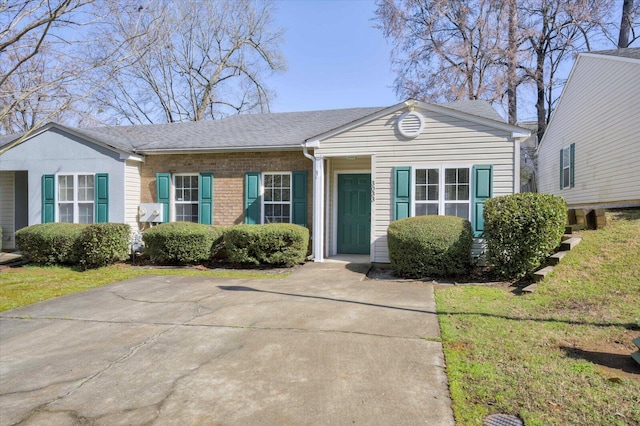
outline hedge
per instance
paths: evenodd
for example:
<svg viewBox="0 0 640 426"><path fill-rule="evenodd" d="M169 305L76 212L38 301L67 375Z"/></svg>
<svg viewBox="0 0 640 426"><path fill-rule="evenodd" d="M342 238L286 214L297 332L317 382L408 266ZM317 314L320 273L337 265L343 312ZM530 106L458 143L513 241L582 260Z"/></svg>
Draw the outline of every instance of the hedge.
<svg viewBox="0 0 640 426"><path fill-rule="evenodd" d="M81 252L79 248L80 237L83 230L88 226L83 224L59 223L47 223L29 226L18 230L15 235L16 247L25 254L28 259L34 262L47 265L60 264L77 264L79 261L79 255Z"/></svg>
<svg viewBox="0 0 640 426"><path fill-rule="evenodd" d="M414 278L456 276L467 274L470 270L473 236L470 222L461 218L450 216L438 216L433 215L407 218L392 222L387 231L388 246L391 266L398 276L406 278Z"/></svg>
<svg viewBox="0 0 640 426"><path fill-rule="evenodd" d="M120 261L126 260L130 253L131 229L128 224L114 223L98 223L86 226L82 231L78 246L80 250L79 259L79 264L86 268L90 268L104 266Z"/></svg>
<svg viewBox="0 0 640 426"><path fill-rule="evenodd" d="M484 210L485 234L487 246L487 258L499 276L509 279L518 279L531 274L540 267L547 257L552 254L561 242L567 217L567 210L566 203L563 198L547 194L527 193L521 193L493 198L486 201Z"/></svg>
<svg viewBox="0 0 640 426"><path fill-rule="evenodd" d="M201 224L186 222L172 222L155 226L143 232L142 238L151 261L163 264L195 264L210 261L221 244L224 228Z"/></svg>
<svg viewBox="0 0 640 426"><path fill-rule="evenodd" d="M227 229L224 236L224 243L227 259L233 265L259 265L282 266L290 267L304 262L307 252L309 237L309 229L293 224L267 224L265 225L239 225Z"/></svg>

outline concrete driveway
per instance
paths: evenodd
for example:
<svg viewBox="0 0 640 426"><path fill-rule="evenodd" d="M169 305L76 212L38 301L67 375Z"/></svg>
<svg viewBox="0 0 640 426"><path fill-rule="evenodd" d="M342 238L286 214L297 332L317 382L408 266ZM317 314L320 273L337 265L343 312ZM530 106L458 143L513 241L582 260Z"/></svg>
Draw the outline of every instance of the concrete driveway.
<svg viewBox="0 0 640 426"><path fill-rule="evenodd" d="M364 274L369 265L330 263L318 264L308 263L283 280L241 280L156 276L142 277L0 313L0 424L67 425L71 424L272 425L413 425L453 425L432 288L430 284L367 280Z"/></svg>

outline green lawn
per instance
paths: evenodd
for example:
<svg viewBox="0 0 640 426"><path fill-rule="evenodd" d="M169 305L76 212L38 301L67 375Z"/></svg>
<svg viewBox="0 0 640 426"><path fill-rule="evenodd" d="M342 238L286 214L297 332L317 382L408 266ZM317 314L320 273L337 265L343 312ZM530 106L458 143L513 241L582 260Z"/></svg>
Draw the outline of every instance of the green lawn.
<svg viewBox="0 0 640 426"><path fill-rule="evenodd" d="M131 267L127 265L116 265L84 271L79 271L72 268L59 266L52 267L28 266L3 269L0 273L0 312L16 308L71 293L77 292L144 275L172 275L229 278L284 278L290 273L277 270L259 271L246 271L221 269L205 270L200 270L192 268L166 269Z"/></svg>
<svg viewBox="0 0 640 426"><path fill-rule="evenodd" d="M455 417L458 425L481 425L484 416L494 413L506 413L520 416L527 425L640 425L640 367L634 363L629 355L635 349L631 340L640 335L640 210L608 214L609 225L602 230L581 232L583 242L570 252L533 294L515 295L508 285L449 287L442 286L436 289L436 298Z"/></svg>

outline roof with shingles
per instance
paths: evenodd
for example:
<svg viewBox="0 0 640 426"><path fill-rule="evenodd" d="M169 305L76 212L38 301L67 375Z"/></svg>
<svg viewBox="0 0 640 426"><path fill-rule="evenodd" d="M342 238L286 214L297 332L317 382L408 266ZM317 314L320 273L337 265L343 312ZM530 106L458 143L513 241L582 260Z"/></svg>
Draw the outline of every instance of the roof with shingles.
<svg viewBox="0 0 640 426"><path fill-rule="evenodd" d="M93 140L122 151L132 153L184 151L189 150L232 150L301 148L301 144L317 135L339 128L388 108L389 107L367 107L342 109L296 112L233 115L219 120L143 125L91 127L87 128L73 128L52 123L50 125L69 130L80 136ZM452 110L486 118L502 123L506 122L488 102L475 100L444 103L438 105ZM0 138L0 147L14 139L18 135L11 135Z"/></svg>
<svg viewBox="0 0 640 426"><path fill-rule="evenodd" d="M603 55L620 57L636 59L640 59L640 48L622 48L618 49L606 50L601 51L585 52L586 53L590 53L599 55Z"/></svg>

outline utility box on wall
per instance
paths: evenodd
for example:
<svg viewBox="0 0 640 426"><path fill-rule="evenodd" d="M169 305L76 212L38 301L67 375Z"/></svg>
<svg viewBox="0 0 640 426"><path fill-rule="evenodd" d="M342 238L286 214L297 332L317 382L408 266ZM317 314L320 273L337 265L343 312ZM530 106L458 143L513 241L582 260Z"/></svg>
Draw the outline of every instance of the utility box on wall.
<svg viewBox="0 0 640 426"><path fill-rule="evenodd" d="M160 203L144 203L140 204L138 212L139 222L149 222L156 223L163 222L163 205Z"/></svg>

